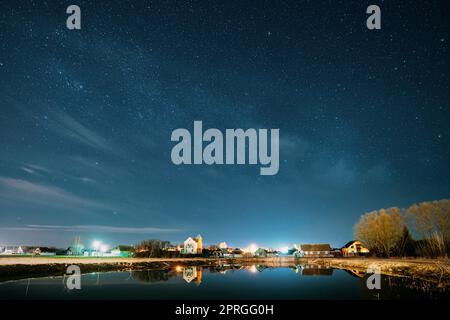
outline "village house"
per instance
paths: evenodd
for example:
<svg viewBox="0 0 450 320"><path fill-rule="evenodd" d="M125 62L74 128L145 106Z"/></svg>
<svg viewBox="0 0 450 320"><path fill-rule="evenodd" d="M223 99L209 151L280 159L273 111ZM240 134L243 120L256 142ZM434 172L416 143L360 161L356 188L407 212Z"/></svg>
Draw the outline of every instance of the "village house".
<svg viewBox="0 0 450 320"><path fill-rule="evenodd" d="M298 248L298 250L295 255L301 257L334 257L331 253L331 246L328 244L301 244Z"/></svg>
<svg viewBox="0 0 450 320"><path fill-rule="evenodd" d="M197 235L195 238L189 237L184 241L184 243L183 247L181 251L181 254L202 254L203 245L202 243L202 239L201 235Z"/></svg>
<svg viewBox="0 0 450 320"><path fill-rule="evenodd" d="M3 255L24 254L24 252L21 246L0 246L0 254Z"/></svg>
<svg viewBox="0 0 450 320"><path fill-rule="evenodd" d="M355 240L353 240L344 245L345 246L341 249L343 257L344 256L357 256L366 255L369 253L369 249L365 248L362 242Z"/></svg>
<svg viewBox="0 0 450 320"><path fill-rule="evenodd" d="M120 245L119 245L112 249L111 250L111 256L118 257L132 257L134 253L134 249L132 246Z"/></svg>
<svg viewBox="0 0 450 320"><path fill-rule="evenodd" d="M227 249L228 247L227 243L225 242L220 242L218 247L221 249Z"/></svg>

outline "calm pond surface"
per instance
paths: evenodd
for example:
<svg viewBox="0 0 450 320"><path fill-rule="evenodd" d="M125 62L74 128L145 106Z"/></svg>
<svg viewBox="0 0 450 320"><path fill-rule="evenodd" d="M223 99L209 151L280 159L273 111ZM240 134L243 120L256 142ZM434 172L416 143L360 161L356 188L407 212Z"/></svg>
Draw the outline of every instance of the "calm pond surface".
<svg viewBox="0 0 450 320"><path fill-rule="evenodd" d="M0 299L450 299L449 290L438 288L433 284L394 277L381 276L381 290L368 290L366 286L367 276L351 271L334 269L308 265L293 267L268 268L262 265L251 265L253 266L183 267L167 270L149 270L97 273L90 273L81 275L81 290L68 290L64 284L68 277L46 277L0 282Z"/></svg>

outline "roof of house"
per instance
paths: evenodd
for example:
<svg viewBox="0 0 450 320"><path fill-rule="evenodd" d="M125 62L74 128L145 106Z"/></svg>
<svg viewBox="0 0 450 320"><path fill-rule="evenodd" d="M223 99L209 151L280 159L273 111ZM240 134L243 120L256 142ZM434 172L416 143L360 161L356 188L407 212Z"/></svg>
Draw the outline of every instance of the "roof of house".
<svg viewBox="0 0 450 320"><path fill-rule="evenodd" d="M361 242L357 240L353 240L351 241L350 241L345 244L343 248L347 248L351 246L352 244L356 242Z"/></svg>
<svg viewBox="0 0 450 320"><path fill-rule="evenodd" d="M300 248L302 251L329 251L331 250L331 246L328 244L302 244L301 243Z"/></svg>

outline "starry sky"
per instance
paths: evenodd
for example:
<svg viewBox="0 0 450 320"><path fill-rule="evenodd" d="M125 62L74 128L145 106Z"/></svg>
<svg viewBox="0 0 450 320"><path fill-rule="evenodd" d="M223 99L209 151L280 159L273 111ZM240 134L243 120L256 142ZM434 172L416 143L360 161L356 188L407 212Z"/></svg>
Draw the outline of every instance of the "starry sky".
<svg viewBox="0 0 450 320"><path fill-rule="evenodd" d="M327 242L339 247L353 238L353 227L359 216L371 210L394 206L405 207L420 201L441 199L450 197L450 116L449 43L450 11L445 1L234 1L23 1L1 1L0 7L0 244L30 244L66 247L77 234L85 244L96 238L110 244L132 244L146 238L166 239L176 243L200 233L207 244L225 241L230 245L244 247L251 243L274 247L300 243ZM204 128L280 128L280 169L276 176L260 176L258 165L175 166L170 159L172 130L179 128L193 129L194 120L202 120ZM382 7L382 30L366 29L366 7L372 3ZM72 3L81 7L81 30L67 30L65 9Z"/></svg>

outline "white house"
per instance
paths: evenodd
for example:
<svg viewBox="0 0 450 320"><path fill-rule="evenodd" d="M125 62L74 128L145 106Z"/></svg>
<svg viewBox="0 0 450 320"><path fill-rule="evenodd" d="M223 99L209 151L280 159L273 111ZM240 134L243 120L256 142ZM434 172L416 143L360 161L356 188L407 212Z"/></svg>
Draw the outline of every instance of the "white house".
<svg viewBox="0 0 450 320"><path fill-rule="evenodd" d="M219 244L219 248L222 249L227 249L228 247L227 243L226 242L222 242Z"/></svg>
<svg viewBox="0 0 450 320"><path fill-rule="evenodd" d="M197 247L198 247L197 243L193 238L189 237L184 241L183 255L184 254L197 254Z"/></svg>
<svg viewBox="0 0 450 320"><path fill-rule="evenodd" d="M183 254L201 254L202 252L202 238L199 234L196 238L188 237L184 242L184 246L181 252Z"/></svg>

